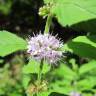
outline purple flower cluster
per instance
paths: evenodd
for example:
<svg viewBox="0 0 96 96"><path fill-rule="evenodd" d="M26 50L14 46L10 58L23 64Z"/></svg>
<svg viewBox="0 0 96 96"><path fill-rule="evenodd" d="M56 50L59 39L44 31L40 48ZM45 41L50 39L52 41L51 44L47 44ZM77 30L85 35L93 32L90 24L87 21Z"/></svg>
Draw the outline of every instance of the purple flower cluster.
<svg viewBox="0 0 96 96"><path fill-rule="evenodd" d="M50 63L54 63L58 61L62 55L62 52L57 49L60 49L61 45L61 42L57 39L56 38L56 37L49 34L46 34L42 35L44 34L40 34L38 35L33 37L32 36L28 42L28 51L27 51L31 56L33 58L37 60L45 59L46 60Z"/></svg>

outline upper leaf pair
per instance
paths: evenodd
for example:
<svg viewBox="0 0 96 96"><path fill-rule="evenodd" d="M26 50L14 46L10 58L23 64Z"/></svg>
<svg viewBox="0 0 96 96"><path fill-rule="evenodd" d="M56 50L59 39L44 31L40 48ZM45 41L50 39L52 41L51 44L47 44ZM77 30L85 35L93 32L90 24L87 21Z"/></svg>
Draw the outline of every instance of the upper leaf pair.
<svg viewBox="0 0 96 96"><path fill-rule="evenodd" d="M96 0L86 0L88 1L84 0L44 0L45 3L48 4L46 3L51 3L51 2L53 3L53 7L51 9L51 14L54 14L57 18L60 24L64 26L66 25L70 25L83 21L93 19L95 18L96 20L96 8L95 3L96 5Z"/></svg>

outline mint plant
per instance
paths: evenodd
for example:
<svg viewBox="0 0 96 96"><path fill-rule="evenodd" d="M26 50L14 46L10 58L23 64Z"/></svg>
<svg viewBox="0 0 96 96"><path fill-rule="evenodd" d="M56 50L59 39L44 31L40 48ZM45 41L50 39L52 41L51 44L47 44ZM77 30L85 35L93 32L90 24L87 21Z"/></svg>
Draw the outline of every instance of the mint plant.
<svg viewBox="0 0 96 96"><path fill-rule="evenodd" d="M96 14L95 9L96 11L95 5L96 1L94 0L86 0L88 1L82 0L53 0L44 0L45 5L39 9L39 15L47 19L46 22L45 29L43 34L40 33L29 38L29 40L24 40L21 38L7 31L0 31L0 56L5 56L19 50L24 50L28 56L29 63L22 68L23 78L22 82L26 92L25 92L27 96L48 96L53 93L59 94L59 96L62 94L64 95L73 96L95 96L96 92L96 59L96 52L95 54L96 48L96 40L95 35L90 35L80 36L76 37L65 43L61 42L56 36L52 36L52 34L50 34L50 28L52 23L52 19L53 17L57 19L59 23L63 26L69 25L71 27L75 24L84 21L94 19L96 19ZM72 58L66 60L67 56L64 56L63 52L69 52L69 53L78 55L79 57L87 59L87 63L82 64L82 65L77 64L76 60Z"/></svg>

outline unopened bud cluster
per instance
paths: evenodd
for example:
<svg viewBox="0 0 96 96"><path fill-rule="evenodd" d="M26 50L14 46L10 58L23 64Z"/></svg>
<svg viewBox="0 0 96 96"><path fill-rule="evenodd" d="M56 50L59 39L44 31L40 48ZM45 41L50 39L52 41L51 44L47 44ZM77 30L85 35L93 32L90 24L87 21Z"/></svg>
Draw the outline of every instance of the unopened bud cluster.
<svg viewBox="0 0 96 96"><path fill-rule="evenodd" d="M42 7L39 9L39 15L44 17L45 18L50 12L50 6L48 5L46 5Z"/></svg>

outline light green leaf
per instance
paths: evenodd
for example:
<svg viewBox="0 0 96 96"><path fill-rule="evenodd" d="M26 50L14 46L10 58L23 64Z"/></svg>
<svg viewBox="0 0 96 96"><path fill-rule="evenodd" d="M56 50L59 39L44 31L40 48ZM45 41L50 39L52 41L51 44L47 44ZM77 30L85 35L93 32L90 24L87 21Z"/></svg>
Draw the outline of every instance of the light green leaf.
<svg viewBox="0 0 96 96"><path fill-rule="evenodd" d="M91 59L96 59L96 51L95 53L96 49L96 40L95 35L93 36L79 36L76 38L72 39L72 41L70 41L66 44L65 44L63 48L64 50L72 52L82 57L93 58Z"/></svg>
<svg viewBox="0 0 96 96"><path fill-rule="evenodd" d="M39 73L40 67L40 62L35 61L37 60L31 59L28 64L23 67L23 73L27 74L32 73ZM48 63L44 61L42 72L43 74L47 73L50 69L51 66L48 64L46 64Z"/></svg>
<svg viewBox="0 0 96 96"><path fill-rule="evenodd" d="M77 86L79 90L83 91L84 90L89 90L93 88L95 85L96 87L96 77L94 76L95 77L89 76L89 78L84 78L86 79L80 80L81 81L77 82Z"/></svg>
<svg viewBox="0 0 96 96"><path fill-rule="evenodd" d="M40 65L39 62L38 62L33 59L31 59L28 64L23 67L23 72L24 74L35 73L39 73L39 69Z"/></svg>
<svg viewBox="0 0 96 96"><path fill-rule="evenodd" d="M50 96L48 95L52 92L48 91L44 91L46 92L41 92L40 91L39 96Z"/></svg>
<svg viewBox="0 0 96 96"><path fill-rule="evenodd" d="M71 82L67 80L62 80L64 81L60 80L62 81L57 81L55 82L50 84L50 86L52 89L51 88L52 92L61 93L59 94L64 94L68 95L73 89L70 84Z"/></svg>
<svg viewBox="0 0 96 96"><path fill-rule="evenodd" d="M90 93L84 93L81 95L86 96L96 96Z"/></svg>
<svg viewBox="0 0 96 96"><path fill-rule="evenodd" d="M23 50L26 49L27 44L26 41L19 37L14 34L11 33L7 31L0 31L0 56L5 56L10 54L14 52L19 50Z"/></svg>
<svg viewBox="0 0 96 96"><path fill-rule="evenodd" d="M44 62L42 72L44 74L48 72L49 70L50 72L51 65L49 64L45 61Z"/></svg>
<svg viewBox="0 0 96 96"><path fill-rule="evenodd" d="M74 80L74 77L76 77L76 73L70 68L66 65L62 64L61 65L58 69L54 70L54 74L55 72L57 76L60 76L65 78L66 79L70 80Z"/></svg>
<svg viewBox="0 0 96 96"><path fill-rule="evenodd" d="M96 18L96 8L95 3L96 5L96 0L48 0L44 0L46 4L47 3L51 2L53 1L53 5L54 4L52 8L51 9L51 13L55 15L56 15L56 17L61 25L66 26L66 25L70 25L83 21L92 19Z"/></svg>
<svg viewBox="0 0 96 96"><path fill-rule="evenodd" d="M95 69L96 71L96 61L94 60L93 60L88 63L82 65L79 70L79 74L81 75L85 73L89 72Z"/></svg>
<svg viewBox="0 0 96 96"><path fill-rule="evenodd" d="M29 75L24 75L23 77L22 84L23 82L23 87L26 89L28 86L29 82L31 79Z"/></svg>

